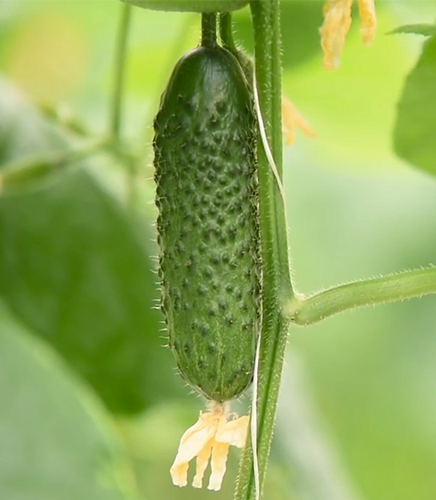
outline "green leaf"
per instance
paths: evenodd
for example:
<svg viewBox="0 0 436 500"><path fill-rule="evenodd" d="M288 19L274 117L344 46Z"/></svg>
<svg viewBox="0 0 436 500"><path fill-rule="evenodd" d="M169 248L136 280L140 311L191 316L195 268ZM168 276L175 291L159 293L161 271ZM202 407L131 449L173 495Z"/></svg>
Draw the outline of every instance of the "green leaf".
<svg viewBox="0 0 436 500"><path fill-rule="evenodd" d="M73 376L62 362L40 342L31 337L28 331L13 318L4 305L0 304L0 498L10 500L124 500L137 498L132 485L131 470L127 466L127 459L111 427L111 422L98 400Z"/></svg>
<svg viewBox="0 0 436 500"><path fill-rule="evenodd" d="M284 69L297 66L305 62L314 56L321 54L321 50L319 38L319 27L321 26L323 18L323 0L294 0L282 2L281 13L282 40L284 49L282 57ZM245 49L249 50L250 54L254 52L253 39L251 23L249 12L243 11L234 14L236 39L241 41Z"/></svg>
<svg viewBox="0 0 436 500"><path fill-rule="evenodd" d="M411 25L405 25L398 27L390 32L389 34L415 34L427 36L432 36L436 35L436 25L432 24L413 24Z"/></svg>
<svg viewBox="0 0 436 500"><path fill-rule="evenodd" d="M18 316L39 335L50 342L80 374L89 381L111 410L118 412L137 412L150 405L181 393L183 383L174 373L174 362L171 352L163 347L161 315L155 308L159 298L156 283L152 223L152 214L142 223L141 234L123 207L89 171L105 169L102 161L81 161L78 168L52 177L50 182L37 183L37 187L0 197L0 294ZM27 143L27 154L53 149L52 144L68 143L55 129L50 128L33 109L10 112L10 120L2 120L7 133L2 156L11 159L22 156L22 149L17 145ZM2 100L0 95L0 116L5 117L2 113ZM29 118L35 126L27 128Z"/></svg>
<svg viewBox="0 0 436 500"><path fill-rule="evenodd" d="M55 150L64 150L67 146L67 141L68 137L61 134L59 130L51 126L34 107L23 101L17 91L10 85L0 78L0 169L8 162L21 160L39 154L43 154Z"/></svg>
<svg viewBox="0 0 436 500"><path fill-rule="evenodd" d="M402 158L413 165L433 174L436 174L436 142L433 137L436 129L436 97L435 93L436 83L436 38L432 38L426 42L421 56L416 66L408 76L405 85L398 107L397 118L394 133L394 145L396 153Z"/></svg>
<svg viewBox="0 0 436 500"><path fill-rule="evenodd" d="M89 380L113 411L138 411L149 404L165 398L174 393L176 377L173 372L173 360L170 352L162 347L160 313L153 309L157 295L152 265L147 251L123 211L89 174L81 170L62 177L56 183L47 185L38 190L0 198L0 292L21 318L51 343Z"/></svg>

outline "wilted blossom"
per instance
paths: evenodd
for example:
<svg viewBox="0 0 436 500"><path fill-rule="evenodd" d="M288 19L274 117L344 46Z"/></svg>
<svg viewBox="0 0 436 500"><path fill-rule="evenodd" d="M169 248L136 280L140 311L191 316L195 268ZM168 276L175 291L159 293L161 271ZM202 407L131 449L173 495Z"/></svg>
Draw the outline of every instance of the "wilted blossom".
<svg viewBox="0 0 436 500"><path fill-rule="evenodd" d="M216 403L210 412L202 412L197 423L188 429L184 434L181 439L177 455L170 471L172 479L174 485L182 487L187 485L189 462L196 457L196 473L192 485L196 488L201 488L205 471L210 461L211 473L207 489L216 491L220 490L222 482L226 469L226 465L229 449L231 445L241 448L245 445L248 427L249 417L245 416L237 419L228 419L225 407Z"/></svg>
<svg viewBox="0 0 436 500"><path fill-rule="evenodd" d="M346 36L350 28L352 20L351 15L353 0L327 0L324 9L324 23L320 29L321 39L321 43L324 54L324 67L329 70L338 68L340 64L340 59L344 46ZM361 24L361 32L364 44L369 45L373 40L375 35L376 25L376 17L374 0L358 0L358 7Z"/></svg>

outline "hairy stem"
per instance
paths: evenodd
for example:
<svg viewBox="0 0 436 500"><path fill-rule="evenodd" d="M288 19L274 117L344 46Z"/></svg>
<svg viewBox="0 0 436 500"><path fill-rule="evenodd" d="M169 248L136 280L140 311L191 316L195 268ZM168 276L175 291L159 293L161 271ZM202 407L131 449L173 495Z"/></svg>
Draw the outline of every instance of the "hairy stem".
<svg viewBox="0 0 436 500"><path fill-rule="evenodd" d="M202 34L201 45L204 47L215 47L217 43L216 38L217 19L216 14L212 13L202 13Z"/></svg>
<svg viewBox="0 0 436 500"><path fill-rule="evenodd" d="M261 349L259 369L258 375L259 379L257 405L257 450L260 486L262 491L273 433L282 368L289 324L289 318L284 315L281 306L282 298L293 294L290 276L287 243L287 232L284 207L278 184L266 156L261 140L259 140L258 157L260 223L263 272L263 287ZM255 43L255 65L260 107L265 127L266 134L279 174L282 166L281 121L281 81L279 7L279 0L252 0L251 5ZM255 492L254 485L253 458L251 447L248 443L242 455L235 495L235 500L250 500L260 497L261 491Z"/></svg>
<svg viewBox="0 0 436 500"><path fill-rule="evenodd" d="M300 325L308 325L322 320L337 313L361 307L403 300L430 294L436 293L436 267L427 268L409 271L378 278L349 283L331 288L306 298L293 297L285 303L284 308L285 313L293 323Z"/></svg>
<svg viewBox="0 0 436 500"><path fill-rule="evenodd" d="M220 22L220 36L223 47L227 49L234 54L238 53L237 52L237 48L234 40L232 26L232 17L230 13L221 13L219 18Z"/></svg>
<svg viewBox="0 0 436 500"><path fill-rule="evenodd" d="M124 90L125 72L128 34L130 25L131 15L131 7L129 4L125 4L121 7L122 11L120 21L119 30L116 45L114 80L114 85L111 112L110 127L109 133L118 146L120 141L121 123L122 109Z"/></svg>

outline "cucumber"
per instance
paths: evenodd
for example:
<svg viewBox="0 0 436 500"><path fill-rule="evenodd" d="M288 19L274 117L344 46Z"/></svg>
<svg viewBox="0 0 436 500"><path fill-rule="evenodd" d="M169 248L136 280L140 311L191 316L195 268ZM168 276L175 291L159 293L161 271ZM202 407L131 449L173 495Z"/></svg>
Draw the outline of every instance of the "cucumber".
<svg viewBox="0 0 436 500"><path fill-rule="evenodd" d="M120 0L126 3L153 10L173 11L186 12L228 12L240 9L246 6L249 0Z"/></svg>
<svg viewBox="0 0 436 500"><path fill-rule="evenodd" d="M155 135L153 143L155 158L156 202L159 212L157 221L162 302L171 347L181 374L188 383L208 399L223 402L238 396L251 384L259 322L261 265L259 246L258 195L256 153L256 121L252 99L248 84L238 61L230 52L223 48L202 46L188 53L178 62L162 97L159 111L154 122Z"/></svg>

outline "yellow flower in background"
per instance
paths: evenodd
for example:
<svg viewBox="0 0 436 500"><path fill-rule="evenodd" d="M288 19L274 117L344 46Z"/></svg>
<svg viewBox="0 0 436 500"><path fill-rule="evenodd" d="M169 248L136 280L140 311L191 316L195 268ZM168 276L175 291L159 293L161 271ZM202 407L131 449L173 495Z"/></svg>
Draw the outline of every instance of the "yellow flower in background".
<svg viewBox="0 0 436 500"><path fill-rule="evenodd" d="M315 132L309 123L303 116L293 102L289 100L286 96L282 96L282 131L285 138L286 145L289 146L294 143L296 131L298 129L302 130L305 135L311 137L315 137L316 133Z"/></svg>
<svg viewBox="0 0 436 500"><path fill-rule="evenodd" d="M339 67L346 36L350 28L352 19L351 12L353 0L326 0L324 11L324 21L323 25L320 29L321 39L321 43L324 54L324 66L328 71ZM359 15L361 22L361 32L364 43L368 46L373 40L375 35L376 23L376 17L374 0L358 0Z"/></svg>

